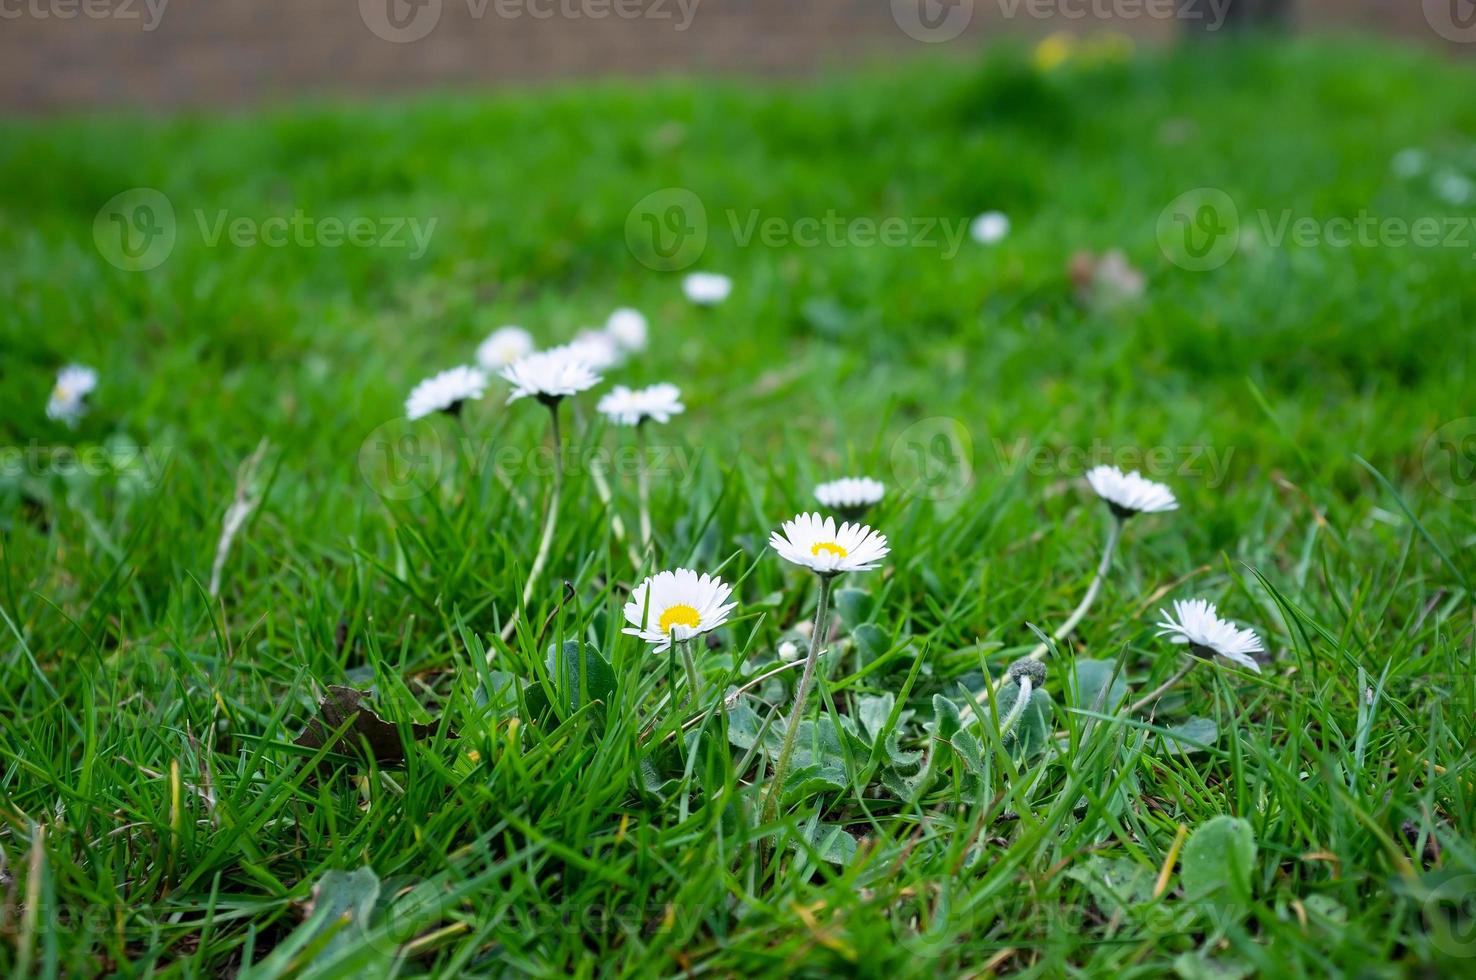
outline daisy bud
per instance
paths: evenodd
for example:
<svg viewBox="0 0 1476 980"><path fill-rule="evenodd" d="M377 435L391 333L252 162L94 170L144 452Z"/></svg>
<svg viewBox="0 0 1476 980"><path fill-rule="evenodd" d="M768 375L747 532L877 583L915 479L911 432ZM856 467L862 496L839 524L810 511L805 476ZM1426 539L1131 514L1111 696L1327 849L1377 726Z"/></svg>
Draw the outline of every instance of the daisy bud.
<svg viewBox="0 0 1476 980"><path fill-rule="evenodd" d="M1008 678L1018 685L1022 679L1027 679L1033 687L1040 688L1043 684L1047 673L1045 665L1040 661L1027 658L1023 658L1011 664L1008 670Z"/></svg>

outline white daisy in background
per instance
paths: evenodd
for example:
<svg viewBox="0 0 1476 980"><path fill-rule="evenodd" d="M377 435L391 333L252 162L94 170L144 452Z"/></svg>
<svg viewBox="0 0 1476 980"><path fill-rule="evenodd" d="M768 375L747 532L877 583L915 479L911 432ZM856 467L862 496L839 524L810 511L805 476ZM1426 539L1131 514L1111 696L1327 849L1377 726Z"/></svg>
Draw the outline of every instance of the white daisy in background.
<svg viewBox="0 0 1476 980"><path fill-rule="evenodd" d="M620 366L624 360L624 352L613 337L605 332L592 329L584 329L564 348L571 351L577 359L582 361L595 372L602 373Z"/></svg>
<svg viewBox="0 0 1476 980"><path fill-rule="evenodd" d="M621 308L614 311L606 321L605 332L622 350L632 353L644 350L648 342L648 321L642 313L632 308Z"/></svg>
<svg viewBox="0 0 1476 980"><path fill-rule="evenodd" d="M1444 171L1434 178L1434 188L1437 194L1445 203L1455 206L1463 206L1471 202L1476 195L1476 183L1469 178L1454 171Z"/></svg>
<svg viewBox="0 0 1476 980"><path fill-rule="evenodd" d="M881 482L869 477L848 477L820 484L814 490L815 497L823 506L849 514L858 514L880 502L885 495L885 487Z"/></svg>
<svg viewBox="0 0 1476 980"><path fill-rule="evenodd" d="M619 384L600 400L597 409L615 423L628 426L638 426L649 419L662 424L668 423L673 416L684 412L685 407L680 400L681 392L677 386L667 383L660 383L641 389L632 389Z"/></svg>
<svg viewBox="0 0 1476 980"><path fill-rule="evenodd" d="M1395 154L1391 161L1391 168L1396 176L1405 179L1416 177L1425 171L1427 164L1427 156L1424 151L1418 148L1406 148Z"/></svg>
<svg viewBox="0 0 1476 980"><path fill-rule="evenodd" d="M970 226L970 235L975 242L985 245L993 245L1003 240L1009 233L1011 226L1009 218L1001 212L995 211L990 211L979 215L972 222Z"/></svg>
<svg viewBox="0 0 1476 980"><path fill-rule="evenodd" d="M69 364L60 369L53 389L48 399L46 410L47 417L64 423L70 428L75 428L87 409L86 398L97 387L98 375L94 369L81 364Z"/></svg>
<svg viewBox="0 0 1476 980"><path fill-rule="evenodd" d="M406 417L411 421L439 412L457 415L467 400L480 400L483 395L488 382L487 374L478 368L459 366L447 370L423 381L414 388L405 403Z"/></svg>
<svg viewBox="0 0 1476 980"><path fill-rule="evenodd" d="M501 370L500 376L514 386L507 403L531 396L551 406L563 398L591 388L600 382L601 378L580 356L579 351L567 346L530 354Z"/></svg>
<svg viewBox="0 0 1476 980"><path fill-rule="evenodd" d="M731 292L733 283L729 277L720 274L703 272L695 272L686 276L683 281L683 291L689 301L700 306L714 306L726 301Z"/></svg>
<svg viewBox="0 0 1476 980"><path fill-rule="evenodd" d="M1207 660L1213 653L1259 673L1261 669L1251 654L1263 651L1262 641L1253 630L1237 628L1234 624L1219 617L1214 604L1202 599L1173 601L1174 614L1170 615L1166 609L1161 612L1164 618L1159 624L1158 636L1169 636L1174 643L1189 646L1193 653Z"/></svg>
<svg viewBox="0 0 1476 980"><path fill-rule="evenodd" d="M625 618L632 626L622 629L623 633L636 636L654 645L654 652L664 652L675 641L684 641L722 626L737 603L728 602L732 589L718 578L686 569L662 572L648 578L632 591L630 600L624 607Z"/></svg>
<svg viewBox="0 0 1476 980"><path fill-rule="evenodd" d="M781 530L772 533L769 544L785 560L811 569L825 577L844 572L872 570L890 553L886 537L864 525L845 523L838 527L833 517L823 517L817 513L806 513L784 523Z"/></svg>
<svg viewBox="0 0 1476 980"><path fill-rule="evenodd" d="M494 330L477 348L476 357L478 364L484 369L490 372L498 371L533 352L535 348L534 338L528 331L519 326L509 325Z"/></svg>
<svg viewBox="0 0 1476 980"><path fill-rule="evenodd" d="M1145 479L1137 470L1126 474L1115 466L1100 465L1087 472L1086 479L1098 496L1108 503L1114 515L1124 519L1138 513L1150 513L1177 510L1178 504L1173 493L1166 485Z"/></svg>

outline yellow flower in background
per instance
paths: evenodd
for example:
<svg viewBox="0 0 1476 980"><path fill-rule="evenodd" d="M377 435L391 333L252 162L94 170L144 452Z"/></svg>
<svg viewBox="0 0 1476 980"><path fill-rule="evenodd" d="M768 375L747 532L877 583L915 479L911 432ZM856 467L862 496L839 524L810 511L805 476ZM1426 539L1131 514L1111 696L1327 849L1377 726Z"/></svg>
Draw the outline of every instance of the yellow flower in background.
<svg viewBox="0 0 1476 980"><path fill-rule="evenodd" d="M1129 62L1135 52L1135 44L1131 37L1121 32L1108 31L1095 34L1082 39L1068 32L1055 32L1042 39L1034 48L1033 61L1037 69L1044 72L1052 71L1069 61L1089 66Z"/></svg>
<svg viewBox="0 0 1476 980"><path fill-rule="evenodd" d="M1034 49L1033 60L1036 67L1042 71L1052 71L1071 58L1076 48L1076 38L1067 32L1056 32L1049 35L1038 43Z"/></svg>

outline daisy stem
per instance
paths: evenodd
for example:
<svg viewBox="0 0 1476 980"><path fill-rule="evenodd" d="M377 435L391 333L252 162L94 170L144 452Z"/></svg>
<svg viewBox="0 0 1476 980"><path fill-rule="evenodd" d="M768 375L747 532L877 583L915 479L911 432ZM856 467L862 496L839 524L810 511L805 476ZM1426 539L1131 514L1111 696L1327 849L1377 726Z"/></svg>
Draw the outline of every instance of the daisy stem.
<svg viewBox="0 0 1476 980"><path fill-rule="evenodd" d="M1183 667L1162 684L1132 704L1128 710L1130 714L1138 712L1151 705L1179 683L1194 668L1196 661L1191 658Z"/></svg>
<svg viewBox="0 0 1476 980"><path fill-rule="evenodd" d="M1100 561L1087 590L1081 601L1065 622L1052 634L1051 639L1057 643L1069 636L1086 615L1100 591L1121 538L1124 524L1124 519L1114 517ZM1049 649L1048 643L1040 642L1026 655L1026 659L1039 661L1044 659Z"/></svg>
<svg viewBox="0 0 1476 980"><path fill-rule="evenodd" d="M692 704L699 704L700 681L691 650L692 639L679 642L680 649L688 681L688 701Z"/></svg>
<svg viewBox="0 0 1476 980"><path fill-rule="evenodd" d="M999 731L1002 738L1008 734L1018 722L1030 700L1033 690L1032 680L1027 676L1022 676L1017 680L1018 693L1008 713L1001 722Z"/></svg>
<svg viewBox="0 0 1476 980"><path fill-rule="evenodd" d="M652 538L652 529L649 500L650 494L650 478L647 455L647 438L644 424L638 424L637 429L638 457L637 480L639 507L640 535L642 552L649 552Z"/></svg>
<svg viewBox="0 0 1476 980"><path fill-rule="evenodd" d="M509 619L501 634L501 639L505 642L511 637L516 627L520 611L530 602L549 557L556 528L563 483L562 441L557 401L550 404L553 451L553 481L540 543L524 589L520 606Z"/></svg>
<svg viewBox="0 0 1476 980"><path fill-rule="evenodd" d="M772 780L762 813L762 822L766 824L776 820L789 764L794 748L799 725L814 678L820 650L827 629L829 599L833 575L821 574L815 622L811 637L811 644L789 717L782 745L775 762Z"/></svg>

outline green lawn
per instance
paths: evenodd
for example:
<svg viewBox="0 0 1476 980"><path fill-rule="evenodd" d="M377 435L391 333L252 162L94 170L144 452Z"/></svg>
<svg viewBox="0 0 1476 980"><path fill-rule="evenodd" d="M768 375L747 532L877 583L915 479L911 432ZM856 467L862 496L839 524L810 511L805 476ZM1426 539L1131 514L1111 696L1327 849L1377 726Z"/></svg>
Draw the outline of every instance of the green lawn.
<svg viewBox="0 0 1476 980"><path fill-rule="evenodd" d="M1023 49L794 83L664 81L166 118L126 116L0 124L0 557L0 969L40 975L660 974L955 976L988 970L1046 975L1458 975L1476 954L1476 681L1473 677L1475 212L1449 185L1476 172L1476 78L1468 66L1367 43L1203 47L1037 68ZM649 315L652 346L562 410L573 453L547 573L510 644L499 640L533 563L547 483L547 413L498 382L461 417L395 422L416 381L462 362L497 324L520 323L551 345L620 306ZM815 612L815 580L767 549L768 532L812 503L815 482L853 472L882 478L890 495L868 518L893 546L883 569L848 576L780 819L761 821L767 770L797 671L760 680ZM1098 600L1047 660L1046 700L1002 738L1000 710L967 702L1082 600L1112 519L1081 478L1093 461L1146 469L1180 497L1178 512L1133 518ZM649 571L679 566L721 572L741 605L697 659L703 694L685 713L682 663L619 633L628 590ZM631 433L596 424L595 402L610 382L680 384L688 413L651 430L655 545L638 570L610 523L638 526ZM1154 631L1161 607L1200 595L1266 640L1262 673L1201 662L1154 707L1132 705L1188 661ZM652 270L627 245L628 228L691 226L671 187L693 192L708 216L703 268L733 276L732 299L709 310L685 302L678 271ZM294 746L329 684L371 689L389 757L384 763ZM130 188L154 188L174 209L175 243L155 269L134 272L109 262L107 201ZM1240 215L1239 249L1211 270L1175 251L1172 200L1197 187L1222 189ZM1082 301L1067 269L1073 253L1117 249L1146 277L1143 297L1120 304ZM97 367L101 383L75 432L45 416L55 370L73 360ZM252 510L224 563L217 601L207 587L239 467L264 441ZM594 661L573 690L544 651L581 639L613 666L613 690ZM992 247L956 238L960 223L993 208L1011 216L1011 235ZM1338 219L1378 219L1373 240L1340 246ZM385 449L419 460L404 484L375 468ZM1408 243L1395 225L1436 220L1439 242ZM358 218L364 242L336 244L331 221ZM1401 176L1390 161L1413 146L1424 163ZM1223 225L1191 200L1191 232ZM614 499L603 506L594 475L603 458ZM888 217L906 241L871 242Z"/></svg>

